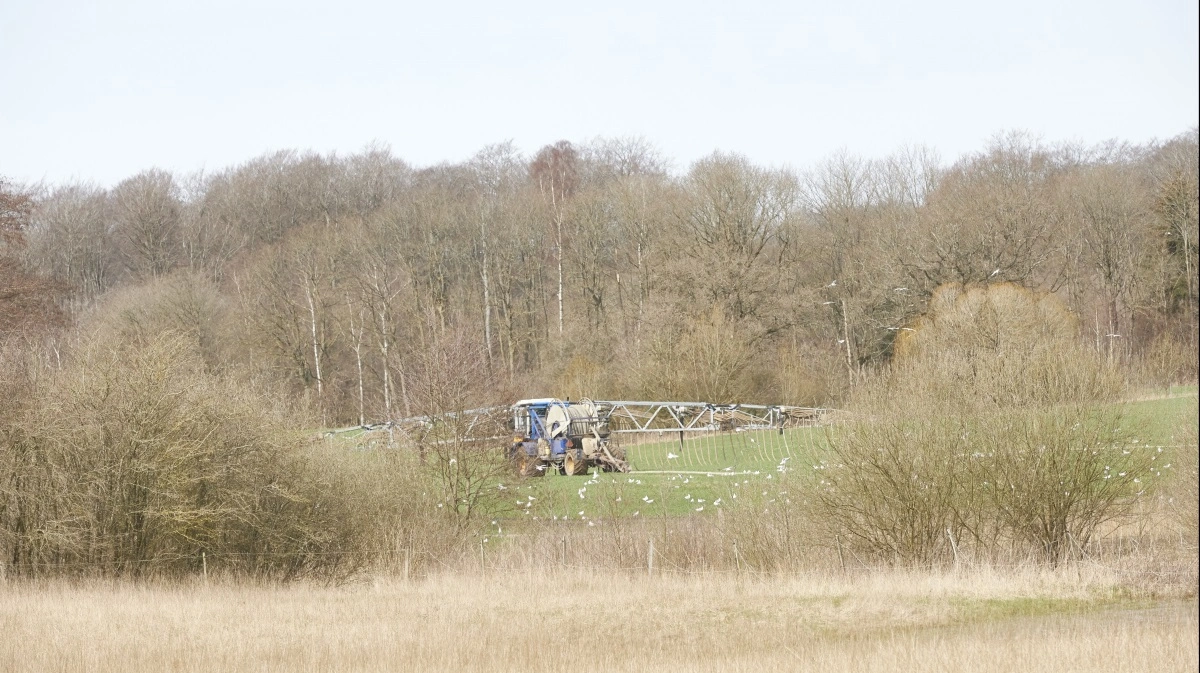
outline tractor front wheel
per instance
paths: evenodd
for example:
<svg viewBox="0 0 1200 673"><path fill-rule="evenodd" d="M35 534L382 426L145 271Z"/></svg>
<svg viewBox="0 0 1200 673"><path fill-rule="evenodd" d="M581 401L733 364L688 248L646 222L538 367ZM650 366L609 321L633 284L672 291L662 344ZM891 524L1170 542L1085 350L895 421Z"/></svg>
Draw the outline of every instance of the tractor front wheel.
<svg viewBox="0 0 1200 673"><path fill-rule="evenodd" d="M522 450L517 457L517 466L520 476L525 477L537 477L544 476L546 467L541 465L539 459L535 456L529 456Z"/></svg>

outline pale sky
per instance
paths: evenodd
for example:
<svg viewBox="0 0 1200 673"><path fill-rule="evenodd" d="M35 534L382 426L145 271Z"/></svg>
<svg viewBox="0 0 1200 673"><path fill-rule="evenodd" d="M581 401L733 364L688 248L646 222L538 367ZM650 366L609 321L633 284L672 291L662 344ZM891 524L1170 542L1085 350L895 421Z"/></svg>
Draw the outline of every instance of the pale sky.
<svg viewBox="0 0 1200 673"><path fill-rule="evenodd" d="M1200 116L1197 0L946 2L823 2L612 0L601 2L375 2L114 0L106 2L0 0L0 174L24 182L92 181L107 186L153 166L179 172L219 170L278 148L349 154L378 141L415 166L467 159L485 145L511 140L527 154L558 140L586 141L597 136L641 136L681 168L717 149L742 153L757 163L803 169L840 150L869 157L881 157L906 144L928 144L947 161L983 147L997 131L1026 130L1049 142L1165 139L1192 128Z"/></svg>

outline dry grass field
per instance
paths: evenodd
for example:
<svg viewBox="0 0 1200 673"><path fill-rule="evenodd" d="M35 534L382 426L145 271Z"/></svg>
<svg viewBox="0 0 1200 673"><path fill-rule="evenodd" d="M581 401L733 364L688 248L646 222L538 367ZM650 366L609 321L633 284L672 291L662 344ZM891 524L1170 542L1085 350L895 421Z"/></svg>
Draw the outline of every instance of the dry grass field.
<svg viewBox="0 0 1200 673"><path fill-rule="evenodd" d="M396 580L367 581L344 587L114 584L0 585L0 671L571 671L1089 671L1197 671L1198 621L1195 597L1138 597L1102 573L1074 569L1053 572L911 574L888 571L858 577L822 576L752 579L729 576L589 576L560 572L550 578L457 574L404 583Z"/></svg>

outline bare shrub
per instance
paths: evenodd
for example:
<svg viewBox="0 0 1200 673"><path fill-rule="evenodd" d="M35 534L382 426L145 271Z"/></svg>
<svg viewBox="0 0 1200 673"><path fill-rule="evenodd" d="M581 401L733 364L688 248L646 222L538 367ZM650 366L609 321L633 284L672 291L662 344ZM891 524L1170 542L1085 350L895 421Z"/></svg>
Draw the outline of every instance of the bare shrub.
<svg viewBox="0 0 1200 673"><path fill-rule="evenodd" d="M970 542L986 554L1006 544L1022 544L1049 563L1058 563L1073 545L1084 546L1101 524L1129 513L1150 473L1150 456L1131 445L1121 406L1113 403L1125 383L1110 362L1076 344L1072 317L1056 299L1008 284L975 288L948 286L935 293L930 312L897 340L897 360L879 381L860 387L851 403L859 418L831 432L832 458L818 491L823 517L833 534L846 536L871 556L889 562L922 564L958 558L958 544Z"/></svg>
<svg viewBox="0 0 1200 673"><path fill-rule="evenodd" d="M344 536L344 544L338 553L344 557L339 570L345 572L360 569L412 575L424 574L453 558L461 551L466 537L461 533L458 518L446 509L441 491L415 453L405 447L391 446L385 432L361 435L352 448L342 441L317 442L304 453L309 470L321 475L323 497L335 503L339 514L338 524Z"/></svg>
<svg viewBox="0 0 1200 673"><path fill-rule="evenodd" d="M463 532L481 516L488 516L502 509L498 480L509 473L510 467L499 448L507 433L503 417L477 415L471 410L496 406L488 394L493 387L488 380L486 350L464 332L437 327L430 319L432 337L427 348L417 354L410 390L414 400L414 409L428 420L421 431L412 436L426 472L433 481L440 497L439 508L452 515L458 532Z"/></svg>
<svg viewBox="0 0 1200 673"><path fill-rule="evenodd" d="M862 553L892 563L919 565L940 562L950 555L950 542L947 534L974 526L969 475L967 432L962 428L962 420L935 412L915 400L873 418L841 428L831 434L833 453L830 466L817 490L823 521L831 536L842 536L847 544L861 549Z"/></svg>
<svg viewBox="0 0 1200 673"><path fill-rule="evenodd" d="M9 469L0 504L3 551L17 573L31 575L50 573L143 575L193 573L209 560L228 571L283 578L337 572L347 557L341 553L348 545L340 504L326 495L324 479L304 459L305 441L272 404L243 385L207 375L194 350L170 333L124 343L95 338L80 345L71 364L43 382L5 450Z"/></svg>
<svg viewBox="0 0 1200 673"><path fill-rule="evenodd" d="M1151 473L1153 453L1131 441L1121 414L1101 406L1060 406L1048 410L1032 409L1012 410L986 416L974 450L979 454L974 479L987 495L986 514L1011 536L1037 550L1043 558L1055 564L1072 552L1082 552L1102 524L1128 516L1148 486L1145 481Z"/></svg>
<svg viewBox="0 0 1200 673"><path fill-rule="evenodd" d="M825 512L819 500L809 495L816 490L815 478L811 483L807 475L779 474L777 486L760 493L745 492L721 515L720 524L724 547L736 551L736 557L728 559L736 568L762 572L785 572L816 568L828 569L831 558L828 552L834 551L822 544L828 531L822 518ZM835 544L840 538L836 532L832 534Z"/></svg>
<svg viewBox="0 0 1200 673"><path fill-rule="evenodd" d="M1197 355L1193 348L1184 343L1169 332L1164 331L1155 338L1136 363L1135 372L1142 384L1155 387L1166 386L1178 383L1195 382L1197 377L1196 360Z"/></svg>
<svg viewBox="0 0 1200 673"><path fill-rule="evenodd" d="M229 328L230 309L228 302L211 280L199 273L181 271L139 285L120 289L107 295L104 304L93 314L90 326L105 333L104 339L119 340L145 340L168 332L185 343L188 349L198 354L209 371L222 370L232 359L229 355L222 330Z"/></svg>

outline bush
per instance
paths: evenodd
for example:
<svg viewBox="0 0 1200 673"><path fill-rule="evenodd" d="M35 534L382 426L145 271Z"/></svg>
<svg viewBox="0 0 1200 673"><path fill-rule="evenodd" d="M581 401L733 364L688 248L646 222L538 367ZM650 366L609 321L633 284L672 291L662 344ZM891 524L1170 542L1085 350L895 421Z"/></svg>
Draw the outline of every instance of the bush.
<svg viewBox="0 0 1200 673"><path fill-rule="evenodd" d="M1061 406L1047 410L1019 410L988 416L979 436L975 481L987 495L983 512L1010 536L1029 545L1054 565L1075 549L1082 550L1103 523L1128 515L1146 488L1153 455L1130 440L1120 412L1104 406Z"/></svg>
<svg viewBox="0 0 1200 673"><path fill-rule="evenodd" d="M912 564L946 562L964 542L990 554L1007 545L1022 545L1054 565L1076 546L1085 545L1101 524L1126 514L1144 490L1152 458L1132 444L1121 406L1113 402L1124 388L1121 376L1104 357L1078 346L1070 316L1058 300L1007 284L982 288L946 287L936 293L929 315L917 322L897 343L897 357L889 372L856 391L851 404L858 418L831 431L832 458L820 485L818 502L831 535L843 536L867 554L885 561Z"/></svg>
<svg viewBox="0 0 1200 673"><path fill-rule="evenodd" d="M245 384L208 375L195 349L167 332L145 341L112 342L101 332L79 348L73 361L37 386L0 460L6 485L0 495L0 543L16 574L34 575L55 572L137 575L194 573L208 558L223 569L281 578L336 573L351 542L341 524L345 517L341 503L327 494L327 483L306 459L306 441L272 404Z"/></svg>
<svg viewBox="0 0 1200 673"><path fill-rule="evenodd" d="M962 420L923 408L915 399L905 410L902 405L867 420L843 426L831 433L832 461L824 472L817 499L830 536L837 536L862 553L891 563L926 564L940 560L949 552L949 534L961 536L962 528L973 524L969 471L967 435L959 426Z"/></svg>

